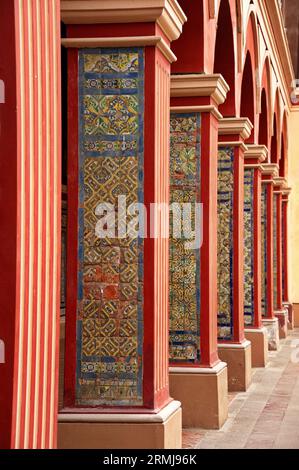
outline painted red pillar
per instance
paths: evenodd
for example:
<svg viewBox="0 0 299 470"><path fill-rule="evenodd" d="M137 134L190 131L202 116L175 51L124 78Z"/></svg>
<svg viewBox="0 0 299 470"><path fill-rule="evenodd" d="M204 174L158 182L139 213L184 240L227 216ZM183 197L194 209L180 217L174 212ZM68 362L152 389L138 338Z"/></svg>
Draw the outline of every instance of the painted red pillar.
<svg viewBox="0 0 299 470"><path fill-rule="evenodd" d="M288 270L288 216L289 196L291 192L291 188L284 188L282 195L282 287L283 305L287 308L288 312L288 328L292 330L294 327L294 312L292 303L290 301L289 293Z"/></svg>
<svg viewBox="0 0 299 470"><path fill-rule="evenodd" d="M273 246L274 250L274 254L273 258L274 262L273 270L274 280L274 287L273 291L274 295L274 307L275 315L279 321L279 334L280 338L286 338L288 330L288 310L283 305L282 264L283 260L282 233L283 224L282 213L282 201L283 187L287 181L283 178L278 177L274 179L275 183L274 190L273 224L274 236L274 241Z"/></svg>
<svg viewBox="0 0 299 470"><path fill-rule="evenodd" d="M219 121L222 117L217 107L224 102L228 87L222 76L197 74L171 76L170 187L171 203L202 203L202 245L193 250L186 247L187 238L175 238L173 233L170 239L170 385L171 395L182 402L183 412L183 425L189 427L221 428L227 417L227 366L219 360L217 349L217 254L215 248L217 241L217 145Z"/></svg>
<svg viewBox="0 0 299 470"><path fill-rule="evenodd" d="M169 204L169 141L170 63L176 58L170 49L170 43L179 37L186 18L176 1L161 1L156 9L150 1L139 2L133 14L129 2L117 1L107 10L107 2L103 0L89 1L62 2L62 19L67 26L67 35L62 44L68 48L68 234L65 369L64 407L59 414L59 447L64 448L131 448L133 443L136 448L179 448L181 444L181 405L169 397L168 358L168 249L167 214L158 211L154 213L154 227L150 216L152 204ZM119 205L119 197L125 196L128 210L142 203L147 211L144 237L129 231L123 235L118 231L100 239L97 230L100 223L99 204L111 204L118 226L121 214L129 215ZM158 231L156 237L151 237L153 227Z"/></svg>
<svg viewBox="0 0 299 470"><path fill-rule="evenodd" d="M218 153L218 295L218 350L220 358L228 364L228 376L229 390L247 390L251 380L251 342L245 339L244 328L244 186L244 153L247 149L244 143L248 138L252 130L252 125L247 118L225 118L220 121L219 130Z"/></svg>
<svg viewBox="0 0 299 470"><path fill-rule="evenodd" d="M274 267L273 260L274 251L273 246L273 218L274 178L278 176L278 165L268 163L263 165L262 176L262 311L263 323L268 332L268 340L269 350L277 350L279 347L279 335L278 320L275 316L274 309L274 278L273 271Z"/></svg>
<svg viewBox="0 0 299 470"><path fill-rule="evenodd" d="M1 267L0 300L1 322L1 347L5 349L0 366L1 385L0 390L0 448L56 448L58 377L58 359L60 271L60 137L60 1L2 1L0 20L0 80L4 82L5 94L4 103L0 103L0 143L2 151L0 166Z"/></svg>
<svg viewBox="0 0 299 470"><path fill-rule="evenodd" d="M262 181L262 163L268 159L268 151L265 146L253 145L248 145L248 149L245 153L244 188L244 247L245 251L244 256L244 303L245 335L247 339L251 341L252 351L252 363L253 367L263 367L267 364L268 350L268 345L267 332L262 323L261 294L261 203Z"/></svg>

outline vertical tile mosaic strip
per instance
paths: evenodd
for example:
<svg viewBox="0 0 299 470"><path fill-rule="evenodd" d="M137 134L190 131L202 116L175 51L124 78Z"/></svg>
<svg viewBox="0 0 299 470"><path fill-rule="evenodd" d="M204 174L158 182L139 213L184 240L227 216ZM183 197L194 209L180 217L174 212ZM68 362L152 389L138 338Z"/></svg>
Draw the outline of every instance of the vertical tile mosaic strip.
<svg viewBox="0 0 299 470"><path fill-rule="evenodd" d="M116 49L87 49L79 51L79 124L80 146L79 164L78 281L76 405L98 406L103 405L134 406L142 404L143 304L143 240L137 237L97 238L95 228L99 219L95 212L99 203L108 203L117 208L118 196L126 196L127 204L143 202L143 130L144 100L144 50L140 48L120 48ZM119 213L115 214L117 228Z"/></svg>
<svg viewBox="0 0 299 470"><path fill-rule="evenodd" d="M169 353L171 363L187 362L194 363L200 361L200 249L191 250L185 246L187 239L183 237L179 239L173 237L173 224L175 216L171 212L170 217L170 295L169 300L170 322L170 344ZM181 114L172 113L170 123L170 203L192 203L192 228L194 231L194 202L200 202L200 133L201 119L199 113Z"/></svg>
<svg viewBox="0 0 299 470"><path fill-rule="evenodd" d="M278 198L276 194L274 194L273 203L273 301L274 309L278 309L277 300L278 302L277 291L278 272L277 257L278 246L277 241L277 231L278 227L277 214L277 200Z"/></svg>
<svg viewBox="0 0 299 470"><path fill-rule="evenodd" d="M244 320L246 326L252 326L254 323L254 169L245 169L244 176Z"/></svg>
<svg viewBox="0 0 299 470"><path fill-rule="evenodd" d="M234 178L233 174L234 156L234 150L232 147L220 148L218 154L218 264L217 268L218 276L218 336L219 340L231 340L233 337L233 200Z"/></svg>
<svg viewBox="0 0 299 470"><path fill-rule="evenodd" d="M67 241L67 190L66 186L63 186L62 191L61 217L61 283L60 306L60 315L65 317L66 297L66 263Z"/></svg>
<svg viewBox="0 0 299 470"><path fill-rule="evenodd" d="M282 298L284 302L285 300L285 277L286 273L285 268L285 257L284 255L286 247L285 243L286 243L285 229L284 218L284 211L288 210L287 209L287 206L285 202L282 202L282 214L281 225L282 229L281 231L282 251L282 261L281 259L282 265Z"/></svg>
<svg viewBox="0 0 299 470"><path fill-rule="evenodd" d="M261 295L261 300L262 316L267 316L267 184L262 184L261 205L261 255L262 259L261 268L261 280L262 284Z"/></svg>

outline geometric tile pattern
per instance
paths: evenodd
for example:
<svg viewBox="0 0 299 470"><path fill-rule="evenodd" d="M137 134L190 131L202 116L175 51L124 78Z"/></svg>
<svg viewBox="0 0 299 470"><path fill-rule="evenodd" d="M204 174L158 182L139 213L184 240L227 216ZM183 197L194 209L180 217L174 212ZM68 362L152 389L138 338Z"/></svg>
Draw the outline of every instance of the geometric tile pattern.
<svg viewBox="0 0 299 470"><path fill-rule="evenodd" d="M267 206L267 184L262 184L261 205L261 255L262 259L261 274L262 285L261 294L262 298L261 300L262 316L266 316L267 312L267 248L268 244L267 229L267 213L268 215Z"/></svg>
<svg viewBox="0 0 299 470"><path fill-rule="evenodd" d="M61 219L61 282L60 305L60 314L65 316L66 298L66 263L67 241L67 196L66 192L63 192L62 195Z"/></svg>
<svg viewBox="0 0 299 470"><path fill-rule="evenodd" d="M278 302L277 291L278 270L277 259L277 252L278 248L277 239L277 230L278 226L277 213L277 207L278 195L274 193L273 202L273 299L274 309L278 309L277 300Z"/></svg>
<svg viewBox="0 0 299 470"><path fill-rule="evenodd" d="M285 257L284 255L286 247L286 235L285 231L284 214L287 209L287 204L286 202L282 202L282 218L281 222L282 226L282 234L281 232L282 241L281 246L282 244L282 289L283 301L285 301L285 278L286 274Z"/></svg>
<svg viewBox="0 0 299 470"><path fill-rule="evenodd" d="M131 406L142 405L143 371L143 240L137 237L109 237L102 239L96 236L95 228L99 218L95 212L99 203L111 203L116 209L119 196L126 195L126 204L143 203L143 125L144 103L144 50L140 48L102 49L82 49L79 53L79 132L80 138L79 163L78 268L77 351L76 404L86 406ZM114 225L118 226L118 212L116 212Z"/></svg>
<svg viewBox="0 0 299 470"><path fill-rule="evenodd" d="M217 264L218 282L218 340L231 340L233 336L233 235L233 206L234 184L233 172L234 158L234 148L229 147L222 147L218 151L218 245L218 260Z"/></svg>
<svg viewBox="0 0 299 470"><path fill-rule="evenodd" d="M200 249L185 248L187 238L174 238L172 229L174 217L172 212L170 218L170 245L169 249L170 283L169 305L170 317L169 350L170 362L175 363L198 363L200 358ZM192 230L194 230L194 202L200 202L200 146L201 118L199 113L172 113L170 121L170 203L192 203Z"/></svg>
<svg viewBox="0 0 299 470"><path fill-rule="evenodd" d="M254 323L254 232L255 234L254 220L254 169L245 169L244 174L244 320L246 326L252 326Z"/></svg>

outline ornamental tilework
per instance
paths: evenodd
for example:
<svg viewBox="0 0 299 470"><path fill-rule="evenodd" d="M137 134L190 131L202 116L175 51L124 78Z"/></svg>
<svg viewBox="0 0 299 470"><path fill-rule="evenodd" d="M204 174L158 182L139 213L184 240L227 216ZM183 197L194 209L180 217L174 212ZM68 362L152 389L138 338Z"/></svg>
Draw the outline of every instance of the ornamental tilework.
<svg viewBox="0 0 299 470"><path fill-rule="evenodd" d="M191 250L185 247L186 240L184 232L182 239L174 238L173 225L176 216L173 212L170 218L170 295L169 299L170 307L170 344L169 353L171 363L197 363L200 359L200 258L199 249ZM191 203L194 210L194 203L200 201L200 129L201 121L199 113L178 114L172 113L170 123L170 203ZM192 211L192 223L194 228L194 211Z"/></svg>
<svg viewBox="0 0 299 470"><path fill-rule="evenodd" d="M287 210L287 207L285 202L283 202L282 205L282 221L281 219L282 227L281 239L282 249L282 288L283 302L285 299L285 280L286 272L285 261L285 257L284 255L286 247L285 243L286 243L285 225L283 219L284 210L286 210ZM284 205L285 205L285 209L284 209Z"/></svg>
<svg viewBox="0 0 299 470"><path fill-rule="evenodd" d="M262 287L261 292L262 300L261 304L262 312L262 316L266 316L267 312L267 185L263 183L262 187L261 206L261 246L262 266L261 273Z"/></svg>
<svg viewBox="0 0 299 470"><path fill-rule="evenodd" d="M254 197L254 169L245 169L244 176L244 320L246 326L252 326L254 323L254 263L253 265L254 257L254 209L253 205Z"/></svg>
<svg viewBox="0 0 299 470"><path fill-rule="evenodd" d="M277 291L278 272L277 257L277 252L278 248L277 241L277 230L278 226L277 215L277 200L278 198L276 194L274 194L273 207L273 301L274 309L278 309L277 300L278 302Z"/></svg>
<svg viewBox="0 0 299 470"><path fill-rule="evenodd" d="M79 51L79 107L80 111L79 128L80 141L79 178L78 251L79 255L78 278L77 345L77 366L76 405L98 406L103 405L135 406L143 403L142 389L143 333L143 240L136 237L117 238L117 232L114 237L101 239L96 236L95 227L100 218L95 214L98 203L110 203L117 208L118 196L126 196L127 206L133 203L143 202L143 138L144 86L144 49L131 48L83 50ZM117 226L118 219L116 211L115 221Z"/></svg>
<svg viewBox="0 0 299 470"><path fill-rule="evenodd" d="M218 152L218 265L217 269L218 275L218 340L231 340L233 337L233 236L233 201L234 179L233 173L234 157L234 149L231 147L221 148Z"/></svg>

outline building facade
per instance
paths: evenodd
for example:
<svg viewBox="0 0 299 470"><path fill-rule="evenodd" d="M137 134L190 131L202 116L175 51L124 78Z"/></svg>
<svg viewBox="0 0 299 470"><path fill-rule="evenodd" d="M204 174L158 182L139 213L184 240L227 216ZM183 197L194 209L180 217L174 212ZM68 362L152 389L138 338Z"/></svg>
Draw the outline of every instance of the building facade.
<svg viewBox="0 0 299 470"><path fill-rule="evenodd" d="M277 350L290 329L299 326L299 298L297 292L296 215L299 210L298 157L299 100L296 87L296 48L289 49L287 35L294 37L291 21L292 2L265 0L110 0L16 0L1 2L0 83L1 149L6 150L0 161L0 216L3 223L1 250L1 333L0 373L4 385L0 391L0 448L181 448L182 427L218 429L227 421L229 391L246 391L251 382L252 367L266 367L269 350ZM189 223L180 223L187 210Z"/></svg>

